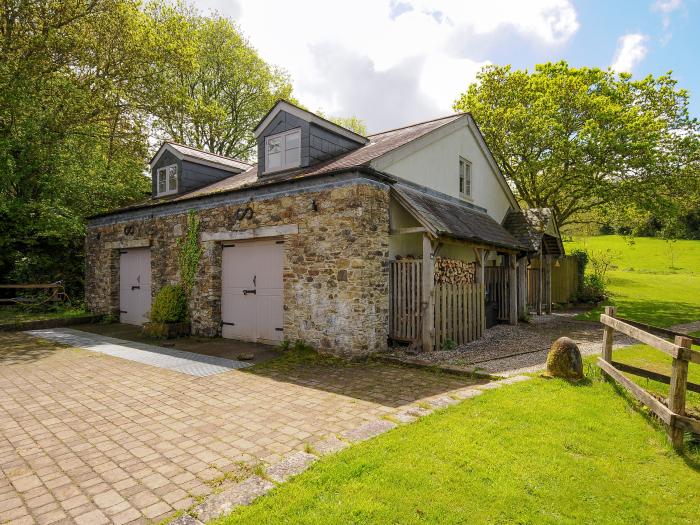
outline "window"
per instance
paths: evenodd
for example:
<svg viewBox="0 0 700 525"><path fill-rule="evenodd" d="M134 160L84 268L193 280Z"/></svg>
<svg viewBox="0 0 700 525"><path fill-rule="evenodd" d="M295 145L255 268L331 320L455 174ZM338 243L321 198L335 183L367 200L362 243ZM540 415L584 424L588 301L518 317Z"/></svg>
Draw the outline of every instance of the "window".
<svg viewBox="0 0 700 525"><path fill-rule="evenodd" d="M301 140L301 129L295 129L279 134L271 136L265 138L265 172L269 172L296 167L300 166Z"/></svg>
<svg viewBox="0 0 700 525"><path fill-rule="evenodd" d="M472 187L471 166L470 162L460 157L459 162L459 193L460 197L471 198L472 194Z"/></svg>
<svg viewBox="0 0 700 525"><path fill-rule="evenodd" d="M157 196L165 195L177 192L178 181L177 176L177 165L171 165L166 167L160 168L157 171Z"/></svg>

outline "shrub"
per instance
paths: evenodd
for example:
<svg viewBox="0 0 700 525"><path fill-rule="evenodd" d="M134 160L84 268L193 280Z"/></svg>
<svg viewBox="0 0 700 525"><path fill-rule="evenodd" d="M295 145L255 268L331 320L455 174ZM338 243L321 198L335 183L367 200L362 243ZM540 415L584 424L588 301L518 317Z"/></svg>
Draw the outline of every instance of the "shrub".
<svg viewBox="0 0 700 525"><path fill-rule="evenodd" d="M182 322L187 319L187 304L186 295L181 285L164 285L158 292L153 303L150 314L150 318L152 322L163 323L171 323Z"/></svg>
<svg viewBox="0 0 700 525"><path fill-rule="evenodd" d="M578 298L579 302L598 302L603 301L606 297L605 284L602 278L593 274L589 274L584 276Z"/></svg>

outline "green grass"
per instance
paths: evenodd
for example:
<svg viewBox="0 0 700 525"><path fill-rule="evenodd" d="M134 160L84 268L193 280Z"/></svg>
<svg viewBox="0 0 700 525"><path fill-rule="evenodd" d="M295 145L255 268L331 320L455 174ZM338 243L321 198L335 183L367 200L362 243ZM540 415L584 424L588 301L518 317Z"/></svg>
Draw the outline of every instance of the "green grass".
<svg viewBox="0 0 700 525"><path fill-rule="evenodd" d="M610 298L608 302L616 305L620 316L662 327L693 321L700 319L700 241L679 241L670 244L661 239L649 238L636 238L629 240L620 236L598 236L577 239L564 245L568 254L575 248L584 248L592 252L610 250L620 255L615 262L616 267L608 272ZM602 306L578 317L582 319L596 320L602 311ZM672 266L670 254L671 246L674 252L674 261Z"/></svg>
<svg viewBox="0 0 700 525"><path fill-rule="evenodd" d="M595 379L578 385L540 378L492 391L320 461L304 473L262 498L216 523L227 525L269 523L301 524L550 523L696 523L700 522L700 456L694 448L684 456L677 456L666 443L665 434L651 421L639 413L612 385Z"/></svg>
<svg viewBox="0 0 700 525"><path fill-rule="evenodd" d="M78 317L89 314L84 308L65 308L59 307L52 309L41 311L33 311L30 308L18 306L2 306L0 309L0 324L20 322L27 321Z"/></svg>

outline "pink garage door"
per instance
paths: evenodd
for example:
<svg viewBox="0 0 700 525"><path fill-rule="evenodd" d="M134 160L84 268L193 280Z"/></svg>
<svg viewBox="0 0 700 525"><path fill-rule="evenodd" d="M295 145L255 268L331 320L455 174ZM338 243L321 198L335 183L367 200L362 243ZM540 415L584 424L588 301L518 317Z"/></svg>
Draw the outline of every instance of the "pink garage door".
<svg viewBox="0 0 700 525"><path fill-rule="evenodd" d="M222 337L274 344L282 340L283 334L283 301L282 297L284 248L283 241L268 240L241 242L223 247L222 264Z"/></svg>
<svg viewBox="0 0 700 525"><path fill-rule="evenodd" d="M150 248L138 248L134 249L120 250L120 323L140 325L148 321L147 314L151 307L151 259Z"/></svg>

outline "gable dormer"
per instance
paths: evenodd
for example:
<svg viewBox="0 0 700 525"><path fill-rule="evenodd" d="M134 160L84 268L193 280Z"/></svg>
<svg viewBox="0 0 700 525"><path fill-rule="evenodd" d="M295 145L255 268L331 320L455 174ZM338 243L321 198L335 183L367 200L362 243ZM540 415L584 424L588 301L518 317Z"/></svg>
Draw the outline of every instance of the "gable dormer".
<svg viewBox="0 0 700 525"><path fill-rule="evenodd" d="M150 162L152 181L152 197L156 198L170 196L183 193L203 187L247 170L251 165L239 160L211 153L172 142L165 142Z"/></svg>
<svg viewBox="0 0 700 525"><path fill-rule="evenodd" d="M254 131L257 140L258 152L258 173L262 176L292 169L311 166L360 147L369 142L367 138L285 101L279 101L263 119Z"/></svg>

